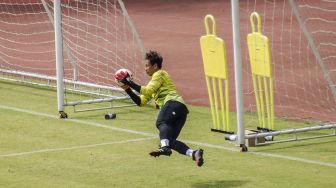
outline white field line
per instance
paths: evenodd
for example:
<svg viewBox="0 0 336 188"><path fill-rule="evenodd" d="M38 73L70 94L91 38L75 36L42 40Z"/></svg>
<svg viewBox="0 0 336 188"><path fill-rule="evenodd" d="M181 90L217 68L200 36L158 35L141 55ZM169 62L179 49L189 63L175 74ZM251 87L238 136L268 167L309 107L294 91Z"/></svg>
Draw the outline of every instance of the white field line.
<svg viewBox="0 0 336 188"><path fill-rule="evenodd" d="M126 143L142 141L146 140L150 140L155 138L157 137L149 137L145 138L141 138L128 140L116 141L102 143L96 144L85 145L68 147L61 148L45 149L30 151L26 152L22 152L6 154L0 154L0 158L3 157L14 157L18 156L34 154L39 153L53 152L62 151L79 149L88 148L92 148L100 146L110 145L117 144L122 144Z"/></svg>
<svg viewBox="0 0 336 188"><path fill-rule="evenodd" d="M267 157L278 158L305 163L336 168L336 164L334 163L329 163L313 160L306 159L297 157L293 157L284 155L274 154L259 152L248 152L245 154L251 154L263 156ZM151 137L150 139L152 139L152 137L157 137L156 135L149 133L122 128L114 127L111 125L106 125L98 123L83 121L84 120L69 119L65 119L63 120L82 124L89 125L97 127L105 128L117 131L130 133L140 135ZM190 144L212 148L214 148L226 150L236 152L240 152L240 150L236 148L227 147L219 145L211 144L188 140L181 140L184 142ZM0 108L14 111L26 113L34 115L48 117L57 119L60 117L53 115L47 114L19 108L1 105L0 104Z"/></svg>
<svg viewBox="0 0 336 188"><path fill-rule="evenodd" d="M63 119L61 120L73 122L81 124L89 125L97 127L105 128L121 132L133 133L134 134L152 137L157 135L155 135L150 133L141 132L128 129L121 128L115 127L108 125L101 124L99 123L89 122L81 120L73 119ZM21 109L19 108L6 106L0 105L0 108L14 111L26 113L39 116L47 117L55 119L59 119L59 116L47 114L45 113L37 112L26 109Z"/></svg>

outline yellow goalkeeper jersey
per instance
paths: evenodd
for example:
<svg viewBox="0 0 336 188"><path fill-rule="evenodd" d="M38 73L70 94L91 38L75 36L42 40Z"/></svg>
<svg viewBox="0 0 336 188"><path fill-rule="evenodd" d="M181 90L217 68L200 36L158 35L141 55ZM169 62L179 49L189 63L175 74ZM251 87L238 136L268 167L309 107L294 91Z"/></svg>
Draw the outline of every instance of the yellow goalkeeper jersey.
<svg viewBox="0 0 336 188"><path fill-rule="evenodd" d="M166 71L162 70L158 70L153 74L151 79L149 82L146 86L141 86L140 94L141 102L141 106L147 104L148 100L154 99L156 104L161 108L167 101L171 100L178 101L184 104L185 104L182 97L177 93L176 87L173 82L169 75Z"/></svg>

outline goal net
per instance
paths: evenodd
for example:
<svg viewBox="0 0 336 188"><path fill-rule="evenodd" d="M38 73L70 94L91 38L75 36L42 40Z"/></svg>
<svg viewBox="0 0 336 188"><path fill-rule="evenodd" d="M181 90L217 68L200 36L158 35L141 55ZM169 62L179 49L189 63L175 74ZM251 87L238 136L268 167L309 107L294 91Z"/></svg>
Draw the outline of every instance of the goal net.
<svg viewBox="0 0 336 188"><path fill-rule="evenodd" d="M256 12L260 15L261 21L261 31L263 35L267 36L269 40L273 81L274 111L276 117L281 117L303 121L336 122L336 116L336 36L336 1L326 0L300 0L296 1L292 0L248 0L246 1L240 1L240 15L242 43L243 75L243 80L247 81L244 85L244 98L245 106L247 111L257 112L255 96L247 47L246 36L252 32L250 20L250 16L252 12ZM250 124L260 124L255 122L246 122L247 126Z"/></svg>
<svg viewBox="0 0 336 188"><path fill-rule="evenodd" d="M121 68L126 68L132 71L135 82L142 83L146 80L143 70L142 60L144 52L144 47L121 0L61 0L61 18L63 50L63 64L64 106L95 103L100 102L110 102L115 100L128 98L117 86L114 81L114 73ZM0 79L15 80L28 83L56 87L55 42L54 19L54 0L1 0L0 5Z"/></svg>

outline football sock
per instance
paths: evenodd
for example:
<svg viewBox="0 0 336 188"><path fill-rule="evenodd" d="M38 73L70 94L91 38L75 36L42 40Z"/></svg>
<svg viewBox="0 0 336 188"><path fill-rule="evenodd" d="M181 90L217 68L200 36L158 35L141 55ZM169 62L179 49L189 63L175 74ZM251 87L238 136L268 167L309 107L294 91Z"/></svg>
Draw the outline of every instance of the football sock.
<svg viewBox="0 0 336 188"><path fill-rule="evenodd" d="M193 151L192 149L188 149L186 152L186 155L192 157Z"/></svg>
<svg viewBox="0 0 336 188"><path fill-rule="evenodd" d="M161 147L164 147L169 146L169 140L167 139L163 139L159 142L161 143Z"/></svg>

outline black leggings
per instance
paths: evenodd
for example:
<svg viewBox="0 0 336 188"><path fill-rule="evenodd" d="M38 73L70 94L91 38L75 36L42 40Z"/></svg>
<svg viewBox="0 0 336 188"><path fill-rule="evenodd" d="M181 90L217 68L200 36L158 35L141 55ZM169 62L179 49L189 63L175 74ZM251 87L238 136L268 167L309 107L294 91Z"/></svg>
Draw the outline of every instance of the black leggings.
<svg viewBox="0 0 336 188"><path fill-rule="evenodd" d="M160 134L160 140L164 139L168 139L170 144L170 147L176 151L180 153L185 155L187 150L190 148L184 143L180 141L176 140L180 133L184 125L187 118L187 115L189 112L187 108L184 104L177 101L175 101L169 100L171 101L167 101L160 111L157 120L156 125L159 130Z"/></svg>

